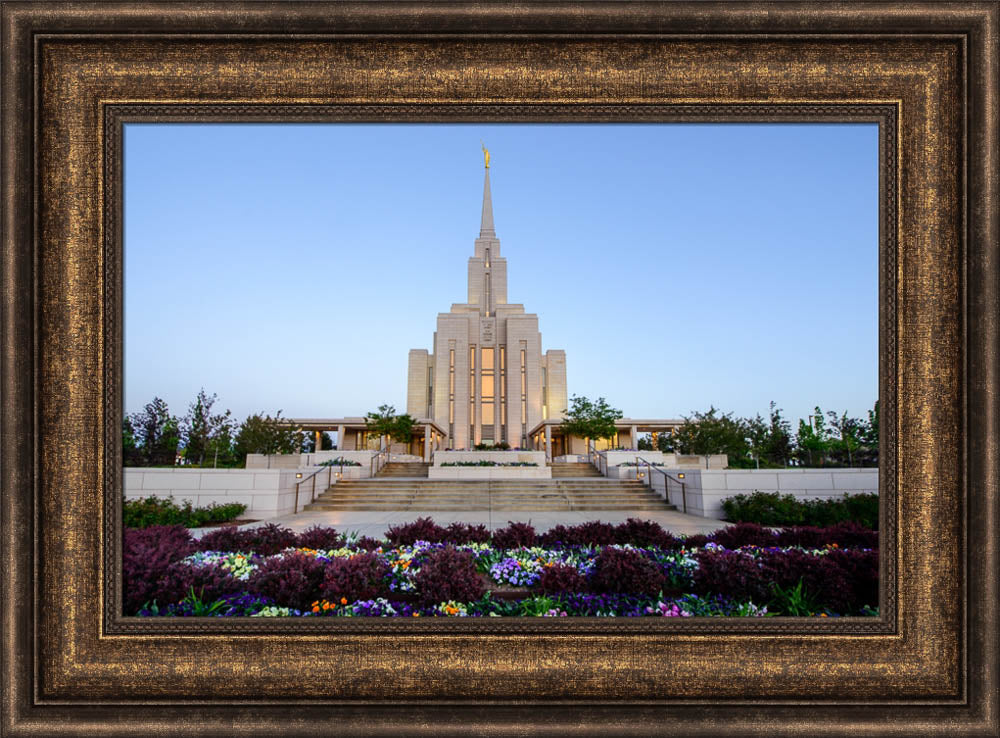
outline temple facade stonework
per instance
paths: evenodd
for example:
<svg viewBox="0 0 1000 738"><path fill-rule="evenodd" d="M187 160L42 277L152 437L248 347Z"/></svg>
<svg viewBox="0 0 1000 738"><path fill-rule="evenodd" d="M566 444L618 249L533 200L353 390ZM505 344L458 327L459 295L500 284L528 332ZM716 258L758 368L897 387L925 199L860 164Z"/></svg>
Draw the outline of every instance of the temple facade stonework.
<svg viewBox="0 0 1000 738"><path fill-rule="evenodd" d="M486 159L481 225L468 266L467 303L453 304L450 312L438 314L432 352L417 348L409 351L407 413L416 418L428 418L448 433L447 446L453 449L471 448L478 443L495 444L505 442L512 447L528 448L530 432L542 421L561 419L568 406L565 351L551 349L543 353L537 314L526 313L522 304L507 303L507 260L502 257L494 226L488 152Z"/></svg>

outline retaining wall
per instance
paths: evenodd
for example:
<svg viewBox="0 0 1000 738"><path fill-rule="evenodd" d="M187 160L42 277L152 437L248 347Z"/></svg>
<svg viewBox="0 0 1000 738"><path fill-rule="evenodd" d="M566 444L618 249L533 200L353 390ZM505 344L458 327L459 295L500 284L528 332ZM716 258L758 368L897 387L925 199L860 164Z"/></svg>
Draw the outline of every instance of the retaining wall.
<svg viewBox="0 0 1000 738"><path fill-rule="evenodd" d="M296 470L278 469L178 469L124 468L125 499L138 499L147 497L172 498L179 504L188 499L196 508L213 504L243 503L248 507L242 517L260 519L291 513L294 508L297 472L305 479L316 467ZM310 500L311 480L300 486L299 509ZM326 489L327 476L325 470L316 477L316 495Z"/></svg>
<svg viewBox="0 0 1000 738"><path fill-rule="evenodd" d="M878 469L819 469L756 470L685 470L683 480L686 490L687 513L720 520L723 515L721 500L740 494L751 494L755 491L790 494L800 499L819 499L842 498L845 494L878 493ZM680 484L667 483L669 501L682 510L682 496ZM653 488L663 497L665 479L662 475L652 472ZM670 471L671 476L677 479L677 473Z"/></svg>

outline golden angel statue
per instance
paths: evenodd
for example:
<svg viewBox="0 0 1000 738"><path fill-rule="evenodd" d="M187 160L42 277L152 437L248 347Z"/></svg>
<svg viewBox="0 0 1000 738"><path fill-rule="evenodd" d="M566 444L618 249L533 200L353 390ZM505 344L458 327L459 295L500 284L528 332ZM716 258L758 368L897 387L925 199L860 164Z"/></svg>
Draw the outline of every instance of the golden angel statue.
<svg viewBox="0 0 1000 738"><path fill-rule="evenodd" d="M484 154L484 158L485 168L489 169L490 163L489 165L490 159L490 154L484 143L481 140L482 150Z"/></svg>

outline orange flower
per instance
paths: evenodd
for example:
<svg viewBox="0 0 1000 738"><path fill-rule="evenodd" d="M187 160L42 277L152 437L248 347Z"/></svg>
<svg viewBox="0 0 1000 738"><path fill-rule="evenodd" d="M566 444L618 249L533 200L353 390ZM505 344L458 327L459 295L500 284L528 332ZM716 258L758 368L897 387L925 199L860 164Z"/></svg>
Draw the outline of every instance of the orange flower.
<svg viewBox="0 0 1000 738"><path fill-rule="evenodd" d="M318 613L320 610L321 609L317 606L315 606L312 608L312 612L314 613Z"/></svg>
<svg viewBox="0 0 1000 738"><path fill-rule="evenodd" d="M419 613L417 612L415 612L411 615L414 617L419 617Z"/></svg>
<svg viewBox="0 0 1000 738"><path fill-rule="evenodd" d="M346 605L347 603L348 602L346 597L342 597L341 599L341 603L342 605Z"/></svg>

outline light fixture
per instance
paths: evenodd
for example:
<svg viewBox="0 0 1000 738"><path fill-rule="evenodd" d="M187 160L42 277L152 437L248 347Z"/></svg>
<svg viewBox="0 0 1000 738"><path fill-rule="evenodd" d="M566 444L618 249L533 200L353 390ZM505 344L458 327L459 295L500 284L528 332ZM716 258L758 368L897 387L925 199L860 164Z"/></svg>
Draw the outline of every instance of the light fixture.
<svg viewBox="0 0 1000 738"><path fill-rule="evenodd" d="M303 473L296 473L296 477L297 479L301 479L303 475L301 474Z"/></svg>
<svg viewBox="0 0 1000 738"><path fill-rule="evenodd" d="M679 473L678 476L679 479L683 479L685 478L685 474L683 473Z"/></svg>

